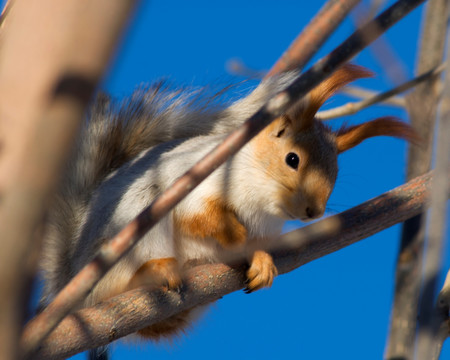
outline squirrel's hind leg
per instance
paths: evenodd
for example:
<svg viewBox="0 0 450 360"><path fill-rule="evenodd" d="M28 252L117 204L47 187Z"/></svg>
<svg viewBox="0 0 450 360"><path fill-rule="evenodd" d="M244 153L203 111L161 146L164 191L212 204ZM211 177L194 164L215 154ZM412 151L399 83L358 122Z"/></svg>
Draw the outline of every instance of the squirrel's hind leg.
<svg viewBox="0 0 450 360"><path fill-rule="evenodd" d="M148 261L141 266L130 280L128 284L127 290L133 289L142 286L157 289L157 288L166 287L169 289L174 290L178 289L182 283L178 261L172 257L167 258L153 259Z"/></svg>
<svg viewBox="0 0 450 360"><path fill-rule="evenodd" d="M141 266L134 275L129 282L128 289L132 289L137 287L144 286L155 289L160 288L167 288L173 290L180 288L182 283L178 261L174 257L169 258L153 259L148 261ZM165 338L170 338L178 336L187 330L196 316L193 316L194 310L190 309L174 315L165 320L142 329L137 332L140 336L154 340L159 340Z"/></svg>

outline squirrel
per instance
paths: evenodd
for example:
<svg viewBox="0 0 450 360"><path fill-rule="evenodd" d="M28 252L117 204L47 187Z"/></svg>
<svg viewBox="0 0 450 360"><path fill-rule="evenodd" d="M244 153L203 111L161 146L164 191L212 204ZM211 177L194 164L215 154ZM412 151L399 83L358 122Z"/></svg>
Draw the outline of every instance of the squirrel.
<svg viewBox="0 0 450 360"><path fill-rule="evenodd" d="M271 285L278 273L270 252L286 220L297 219L308 221L322 216L336 180L338 171L337 156L368 138L383 135L415 140L415 132L409 125L391 117L379 118L356 126L344 127L335 131L314 117L326 100L342 87L357 79L371 76L371 72L359 66L346 63L258 134L233 157L220 166L141 239L139 243L107 273L94 288L82 305L87 307L107 298L140 286L177 289L182 285L183 269L193 260L209 263L234 261L239 256L248 260L247 291L251 292ZM42 265L45 281L43 303L47 302L85 265L92 260L100 246L128 223L178 178L256 111L271 97L291 83L299 73L293 71L265 79L247 96L226 107L215 106L214 99L200 102L196 93L170 90L161 83L149 90L136 93L120 105L100 94L88 114L58 193L50 210L44 244ZM189 310L139 331L140 336L153 339L169 338L185 332L199 311Z"/></svg>

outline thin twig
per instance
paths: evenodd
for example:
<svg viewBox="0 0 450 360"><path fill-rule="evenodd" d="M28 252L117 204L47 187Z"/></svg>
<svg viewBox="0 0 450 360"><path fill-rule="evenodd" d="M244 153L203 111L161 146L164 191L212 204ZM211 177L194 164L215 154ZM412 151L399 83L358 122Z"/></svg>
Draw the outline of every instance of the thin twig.
<svg viewBox="0 0 450 360"><path fill-rule="evenodd" d="M258 79L260 80L264 78L267 72L262 70L256 70L251 68L244 63L241 59L237 58L231 58L226 63L226 68L229 73L236 76L240 76L244 77L248 79Z"/></svg>
<svg viewBox="0 0 450 360"><path fill-rule="evenodd" d="M361 100L368 99L375 96L379 94L377 91L364 88L354 85L349 85L340 90L343 94L360 99ZM400 96L394 96L381 102L387 105L399 107L404 107L406 104L404 97Z"/></svg>
<svg viewBox="0 0 450 360"><path fill-rule="evenodd" d="M302 74L286 89L274 97L238 129L234 131L220 144L194 166L159 197L133 221L121 231L103 247L93 261L85 266L38 316L31 320L25 328L23 338L29 339L24 345L28 354L33 353L39 344L55 327L90 291L111 266L112 266L134 246L140 237L152 227L208 175L229 157L234 154L246 143L274 119L282 114L300 98L329 76L336 69L350 59L408 13L425 0L399 0L374 20L378 24L376 32L372 32L374 24L370 23L358 30L339 46L329 55L323 58L309 70Z"/></svg>
<svg viewBox="0 0 450 360"><path fill-rule="evenodd" d="M266 75L266 78L278 73L295 69L295 68L302 69L317 51L320 47L344 19L347 15L361 0L329 0L321 9L319 12L306 27L297 37L290 46L269 71Z"/></svg>
<svg viewBox="0 0 450 360"><path fill-rule="evenodd" d="M245 266L227 266L223 264L197 266L189 271L181 293L160 291L149 293L141 288L119 295L92 308L84 309L66 318L42 345L37 357L44 359L64 358L84 350L106 344L174 314L197 305L208 303L245 286ZM280 249L273 252L275 262L280 274L289 272L307 263L341 249L408 218L422 211L428 201L431 175L427 174L351 209L339 214L281 236L280 241Z"/></svg>
<svg viewBox="0 0 450 360"><path fill-rule="evenodd" d="M351 102L336 108L322 111L317 113L316 117L321 120L328 120L342 116L354 114L370 106L384 101L396 95L406 91L414 87L422 82L438 75L444 70L446 64L441 64L441 65L415 78L404 83L399 86L385 92L376 95L370 98L357 102Z"/></svg>

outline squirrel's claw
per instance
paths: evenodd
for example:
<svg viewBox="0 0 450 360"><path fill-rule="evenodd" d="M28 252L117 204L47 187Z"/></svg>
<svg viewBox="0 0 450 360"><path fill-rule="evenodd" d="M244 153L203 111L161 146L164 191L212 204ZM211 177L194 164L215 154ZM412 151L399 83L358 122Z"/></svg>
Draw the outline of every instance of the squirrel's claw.
<svg viewBox="0 0 450 360"><path fill-rule="evenodd" d="M278 275L278 271L273 262L271 255L263 251L259 250L254 253L250 266L247 272L247 285L244 291L248 293L258 290L264 287L269 287L273 284L273 279Z"/></svg>

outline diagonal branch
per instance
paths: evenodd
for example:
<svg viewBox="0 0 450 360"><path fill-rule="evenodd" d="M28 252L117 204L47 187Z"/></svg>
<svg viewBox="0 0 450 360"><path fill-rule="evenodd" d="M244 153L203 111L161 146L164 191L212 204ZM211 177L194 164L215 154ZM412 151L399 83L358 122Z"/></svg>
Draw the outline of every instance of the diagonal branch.
<svg viewBox="0 0 450 360"><path fill-rule="evenodd" d="M379 63L389 79L395 85L404 82L407 78L404 65L391 45L386 37L381 37L369 47L369 50L372 54L374 59ZM359 26L371 17L367 17L381 5L379 4L371 4L370 9L363 3L361 3L352 14L352 18L357 26Z"/></svg>
<svg viewBox="0 0 450 360"><path fill-rule="evenodd" d="M142 288L133 290L101 303L94 307L81 310L67 317L43 344L38 354L38 358L53 359L66 357L90 348L104 345L181 311L216 300L229 293L244 288L245 265L232 267L222 264L196 266L187 273L182 293L160 291L149 293ZM307 263L343 248L417 214L423 210L428 200L431 180L431 174L427 174L351 209L339 214L281 236L279 249L274 249L274 260L281 275L289 272Z"/></svg>
<svg viewBox="0 0 450 360"><path fill-rule="evenodd" d="M425 81L438 75L444 70L446 64L441 64L441 65L398 86L392 89L361 101L357 102L351 102L335 108L333 109L321 111L317 113L316 117L321 120L328 120L347 115L352 115L370 106L384 101L396 95L406 91Z"/></svg>
<svg viewBox="0 0 450 360"><path fill-rule="evenodd" d="M353 85L349 85L342 89L341 92L349 96L361 99L367 99L377 95L378 92ZM401 107L405 107L405 99L400 96L394 96L383 101L385 104L393 106Z"/></svg>
<svg viewBox="0 0 450 360"><path fill-rule="evenodd" d="M361 0L329 0L321 9L316 16L298 36L264 77L269 77L282 72L292 70L297 68L301 70L317 51L320 47L344 19L354 6L358 4Z"/></svg>
<svg viewBox="0 0 450 360"><path fill-rule="evenodd" d="M230 73L256 79L266 78L286 71L297 69L302 69L322 45L345 18L350 11L361 1L359 0L329 0L325 4L311 21L301 32L268 72L252 70L239 59L232 59L227 62L227 68Z"/></svg>
<svg viewBox="0 0 450 360"><path fill-rule="evenodd" d="M24 345L27 354L32 354L41 342L55 327L89 292L106 272L113 265L134 246L141 236L151 228L160 219L165 215L211 172L237 151L268 124L283 113L300 98L329 76L335 70L349 60L366 46L425 0L399 0L375 19L355 32L329 55L322 59L310 69L297 78L290 86L270 100L256 113L238 129L234 131L218 146L195 165L159 197L133 221L128 225L104 246L94 260L83 268L55 298L51 304L41 313L28 323L24 330L23 339L29 339Z"/></svg>

